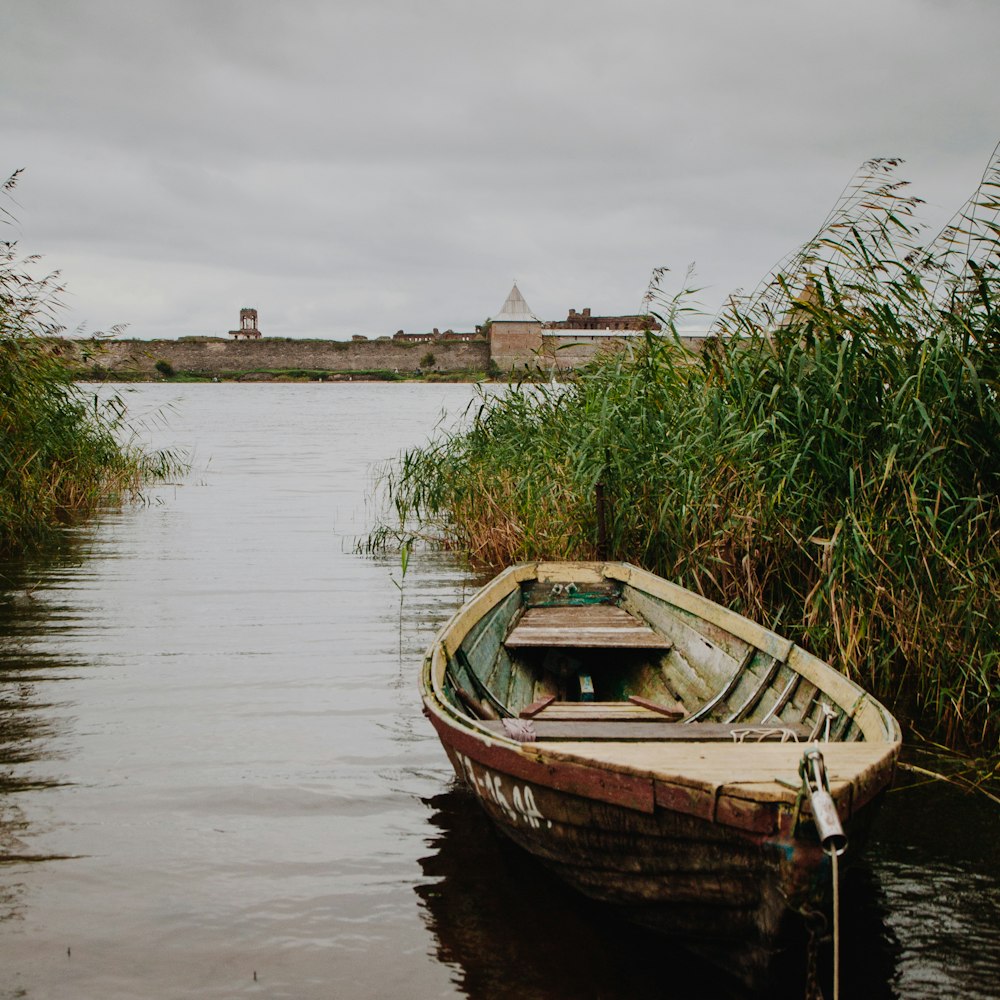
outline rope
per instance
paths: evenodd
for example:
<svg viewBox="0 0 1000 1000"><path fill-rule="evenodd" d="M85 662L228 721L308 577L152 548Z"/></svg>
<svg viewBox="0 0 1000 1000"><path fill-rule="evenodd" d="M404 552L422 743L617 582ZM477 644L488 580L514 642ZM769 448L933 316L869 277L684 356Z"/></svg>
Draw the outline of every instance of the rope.
<svg viewBox="0 0 1000 1000"><path fill-rule="evenodd" d="M797 825L803 800L809 799L816 831L824 851L830 857L832 889L832 1000L840 1000L840 911L839 856L848 846L829 788L829 783L822 755L818 747L804 754L799 768L802 784L795 802L793 835L797 835ZM817 928L810 918L816 915L803 910L809 933L807 956L806 1000L821 1000L822 994L816 973ZM824 710L828 726L831 715Z"/></svg>
<svg viewBox="0 0 1000 1000"><path fill-rule="evenodd" d="M818 910L803 909L801 912L804 919L808 936L806 950L805 990L804 996L805 1000L825 1000L818 973L818 962L819 942L826 925L822 915ZM840 1000L840 918L838 857L836 853L831 853L831 869L833 894L832 909L832 1000Z"/></svg>
<svg viewBox="0 0 1000 1000"><path fill-rule="evenodd" d="M839 959L840 941L840 914L838 857L837 852L830 852L833 895L832 905L833 909L833 954L832 958L833 970L833 995L832 1000L839 1000L840 990L840 963Z"/></svg>
<svg viewBox="0 0 1000 1000"><path fill-rule="evenodd" d="M804 1000L825 1000L819 980L818 963L819 942L825 925L825 920L819 911L804 908L801 912L804 920L807 933Z"/></svg>
<svg viewBox="0 0 1000 1000"><path fill-rule="evenodd" d="M797 733L788 727L743 727L731 729L732 740L737 743L750 742L762 742L775 737L780 737L780 742L799 742Z"/></svg>
<svg viewBox="0 0 1000 1000"><path fill-rule="evenodd" d="M830 733L831 721L837 714L828 703L820 701L821 714L816 723L812 732L808 738L808 742L818 742L820 731L824 732L824 742L829 742L830 738Z"/></svg>

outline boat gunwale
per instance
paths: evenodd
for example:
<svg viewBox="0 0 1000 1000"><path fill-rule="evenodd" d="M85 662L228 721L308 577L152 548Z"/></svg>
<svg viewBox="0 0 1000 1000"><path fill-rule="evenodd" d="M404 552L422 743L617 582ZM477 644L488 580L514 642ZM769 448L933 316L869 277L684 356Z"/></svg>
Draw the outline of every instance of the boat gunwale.
<svg viewBox="0 0 1000 1000"><path fill-rule="evenodd" d="M664 785L710 794L716 803L711 810L714 820L719 798L727 797L755 807L793 802L797 791L782 781L741 783L729 781L709 786L695 775L675 774L608 759L607 743L597 741L570 747L545 742L521 743L496 733L453 704L443 691L449 662L480 618L528 580L595 582L613 578L697 614L758 647L786 653L782 658L793 672L813 684L856 722L865 739L828 745L867 746L871 759L859 771L832 783L833 796L845 818L856 812L891 781L901 743L899 725L890 712L860 686L806 650L726 608L638 568L618 563L536 563L518 564L503 571L452 615L437 635L427 655L421 677L421 691L426 711L443 739L447 730L461 730L481 748L476 757L494 758L496 750L506 750L507 768L518 758L534 773L533 763L548 769L614 773L649 783L649 796L643 790L632 807L647 811L656 801L656 786ZM699 747L711 745L695 740L688 745ZM615 792L614 801L626 804ZM682 596L686 608L674 599ZM730 626L739 623L739 634ZM754 744L741 745L750 750Z"/></svg>

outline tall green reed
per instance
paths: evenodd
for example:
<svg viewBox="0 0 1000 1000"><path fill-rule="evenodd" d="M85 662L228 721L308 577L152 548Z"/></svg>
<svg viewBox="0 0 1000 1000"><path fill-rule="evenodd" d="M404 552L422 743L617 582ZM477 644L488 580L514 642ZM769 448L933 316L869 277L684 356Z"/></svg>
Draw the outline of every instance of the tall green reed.
<svg viewBox="0 0 1000 1000"><path fill-rule="evenodd" d="M897 160L867 162L813 238L792 255L747 299L730 299L702 353L688 351L675 329L690 294L666 295L663 272L655 273L649 299L665 335L648 335L626 352L597 360L566 386L516 385L504 396L479 400L464 432L439 437L386 471L384 485L395 512L371 538L374 545L414 530L492 566L523 559L595 557L597 538L594 486L600 479L613 498L608 547L610 556L636 562L782 630L869 687L925 732L951 746L998 748L1000 549L1000 408L997 377L1000 160L996 152L974 195L939 236L922 245L914 215L919 204L894 177Z"/></svg>
<svg viewBox="0 0 1000 1000"><path fill-rule="evenodd" d="M178 472L182 464L169 452L146 453L129 431L122 400L114 396L101 405L78 390L67 367L54 356L51 335L57 332L60 286L57 273L37 277L38 258L20 256L15 242L0 243L0 556L16 555L40 546L57 534L59 526L85 516L103 504L137 497L144 482ZM13 188L19 174L13 174L1 187L5 193ZM11 214L0 206L0 221L11 224Z"/></svg>

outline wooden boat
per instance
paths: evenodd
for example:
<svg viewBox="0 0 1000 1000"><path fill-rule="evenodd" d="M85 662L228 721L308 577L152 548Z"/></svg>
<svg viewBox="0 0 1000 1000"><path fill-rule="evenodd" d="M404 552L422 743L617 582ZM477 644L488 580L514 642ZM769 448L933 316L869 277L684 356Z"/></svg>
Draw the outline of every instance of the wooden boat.
<svg viewBox="0 0 1000 1000"><path fill-rule="evenodd" d="M886 709L856 684L800 647L727 609L648 572L623 563L537 563L511 567L482 589L444 626L427 653L419 682L424 705L458 776L469 786L500 830L589 897L615 904L631 920L665 932L688 949L720 962L748 985L764 983L771 956L796 922L828 908L832 854L862 840L878 798L891 782L900 746L900 726Z"/></svg>

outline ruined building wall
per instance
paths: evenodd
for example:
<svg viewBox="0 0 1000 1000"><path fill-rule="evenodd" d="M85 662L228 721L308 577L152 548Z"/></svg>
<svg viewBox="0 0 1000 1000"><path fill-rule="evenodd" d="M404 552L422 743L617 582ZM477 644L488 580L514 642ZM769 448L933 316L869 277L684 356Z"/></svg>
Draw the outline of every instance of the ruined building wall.
<svg viewBox="0 0 1000 1000"><path fill-rule="evenodd" d="M559 330L557 336L547 331L542 338L542 347L540 353L542 367L558 370L564 370L582 367L601 353L618 352L629 349L630 344L639 347L643 342L643 337L587 336L585 331L575 334L571 331ZM680 341L687 348L695 352L701 352L706 338L702 336L681 336Z"/></svg>
<svg viewBox="0 0 1000 1000"><path fill-rule="evenodd" d="M647 328L658 333L662 326L650 315L635 314L612 316L592 316L590 308L585 308L580 312L570 309L566 320L545 322L546 329L565 329L611 331L620 330L641 331Z"/></svg>

